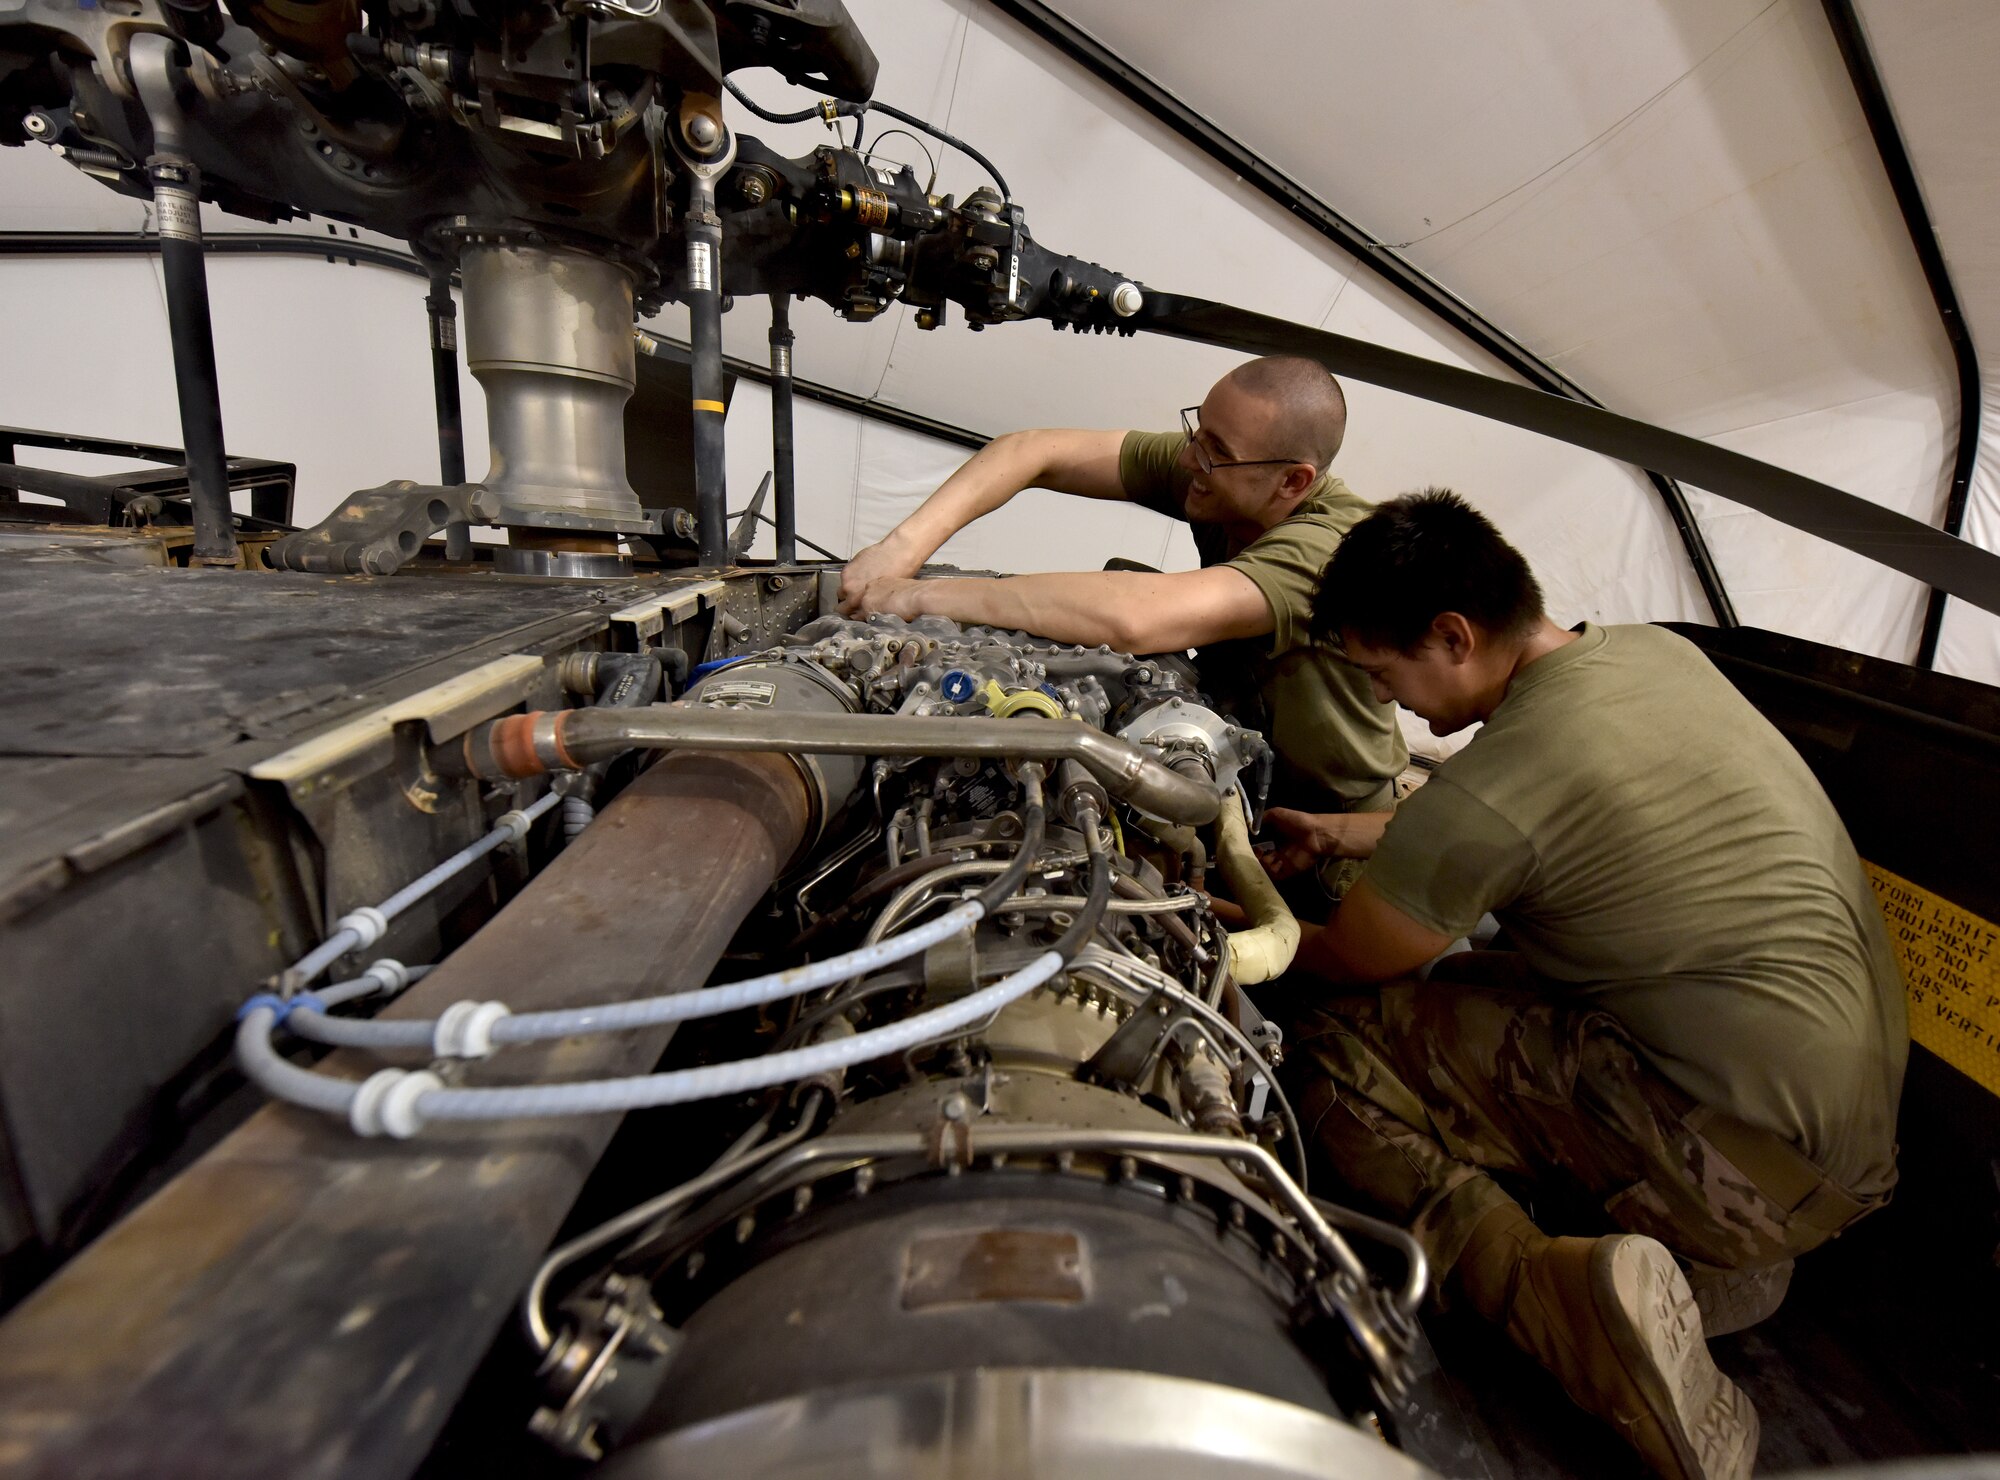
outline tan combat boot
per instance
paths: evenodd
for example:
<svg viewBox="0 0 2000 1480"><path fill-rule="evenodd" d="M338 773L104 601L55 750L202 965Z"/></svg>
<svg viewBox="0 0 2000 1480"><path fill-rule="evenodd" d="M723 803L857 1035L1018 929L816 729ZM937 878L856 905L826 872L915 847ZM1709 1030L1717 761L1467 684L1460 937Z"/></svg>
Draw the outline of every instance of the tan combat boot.
<svg viewBox="0 0 2000 1480"><path fill-rule="evenodd" d="M1577 1404L1609 1422L1657 1474L1671 1480L1741 1480L1752 1473L1759 1429L1753 1405L1712 1365L1689 1286L1668 1250L1654 1239L1636 1235L1551 1239L1541 1234L1517 1206L1493 1211L1479 1226L1456 1268L1460 1289L1480 1312L1504 1325L1509 1340L1542 1363Z"/></svg>

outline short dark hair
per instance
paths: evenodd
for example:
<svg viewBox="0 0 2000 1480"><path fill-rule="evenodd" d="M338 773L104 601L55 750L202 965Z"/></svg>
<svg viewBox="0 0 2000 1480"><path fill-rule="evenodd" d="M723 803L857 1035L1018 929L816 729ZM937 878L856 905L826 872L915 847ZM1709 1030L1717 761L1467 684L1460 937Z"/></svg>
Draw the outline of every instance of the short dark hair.
<svg viewBox="0 0 2000 1480"><path fill-rule="evenodd" d="M1523 636L1544 614L1542 590L1523 556L1507 543L1491 522L1452 491L1434 487L1382 503L1347 533L1323 572L1314 603L1312 629L1316 638L1338 644L1349 632L1370 645L1408 652L1419 644L1440 614L1455 611L1486 631L1502 637Z"/></svg>
<svg viewBox="0 0 2000 1480"><path fill-rule="evenodd" d="M1346 400L1338 382L1322 364L1302 356L1268 356L1246 362L1225 376L1244 391L1276 405L1278 436L1286 440L1282 451L1311 463L1322 474L1329 468L1343 441L1347 418Z"/></svg>

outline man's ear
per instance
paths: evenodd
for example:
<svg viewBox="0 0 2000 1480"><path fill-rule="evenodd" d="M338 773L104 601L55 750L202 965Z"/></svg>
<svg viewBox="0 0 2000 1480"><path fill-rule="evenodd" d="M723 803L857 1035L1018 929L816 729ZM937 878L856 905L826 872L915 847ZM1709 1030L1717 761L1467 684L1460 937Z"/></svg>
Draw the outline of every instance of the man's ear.
<svg viewBox="0 0 2000 1480"><path fill-rule="evenodd" d="M1481 647L1479 631L1461 614L1450 610L1437 616L1431 626L1431 636L1453 664L1462 664L1471 660Z"/></svg>
<svg viewBox="0 0 2000 1480"><path fill-rule="evenodd" d="M1310 464L1298 463L1288 467L1278 489L1278 497L1288 508L1295 507L1318 479L1319 475Z"/></svg>

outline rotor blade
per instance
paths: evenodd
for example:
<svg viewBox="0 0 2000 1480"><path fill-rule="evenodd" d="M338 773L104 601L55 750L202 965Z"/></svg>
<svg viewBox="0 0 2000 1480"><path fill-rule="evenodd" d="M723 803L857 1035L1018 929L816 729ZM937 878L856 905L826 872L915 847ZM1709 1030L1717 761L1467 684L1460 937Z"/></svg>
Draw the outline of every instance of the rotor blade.
<svg viewBox="0 0 2000 1480"><path fill-rule="evenodd" d="M1688 483L1857 553L1990 612L2000 613L2000 557L1922 522L1822 483L1693 438L1556 395L1355 339L1213 302L1151 291L1136 324L1147 331L1257 355L1290 354L1317 360L1333 372L1539 433Z"/></svg>

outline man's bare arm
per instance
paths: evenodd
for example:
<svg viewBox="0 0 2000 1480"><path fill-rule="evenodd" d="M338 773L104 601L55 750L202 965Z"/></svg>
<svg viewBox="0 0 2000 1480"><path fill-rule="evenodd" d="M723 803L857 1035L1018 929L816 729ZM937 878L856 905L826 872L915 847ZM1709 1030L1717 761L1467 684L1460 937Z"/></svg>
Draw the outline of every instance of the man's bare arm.
<svg viewBox="0 0 2000 1480"><path fill-rule="evenodd" d="M1136 653L1168 652L1273 631L1274 619L1266 597L1246 575L1225 565L1195 571L1167 573L1117 571L1037 574L997 578L893 579L871 583L857 604L859 611L883 611L908 618L936 614L964 623L1021 629L1060 643L1107 644L1117 651Z"/></svg>
<svg viewBox="0 0 2000 1480"><path fill-rule="evenodd" d="M860 595L875 581L913 576L947 539L980 517L999 508L1024 489L1039 486L1084 497L1117 500L1125 497L1117 466L1125 431L1043 429L1009 433L995 439L958 469L923 504L880 541L855 554L844 571L840 593L841 612L849 616L861 614Z"/></svg>
<svg viewBox="0 0 2000 1480"><path fill-rule="evenodd" d="M1349 891L1324 928L1304 939L1294 962L1294 969L1336 984L1372 984L1408 975L1446 949L1452 939L1420 924L1383 898L1364 875Z"/></svg>

